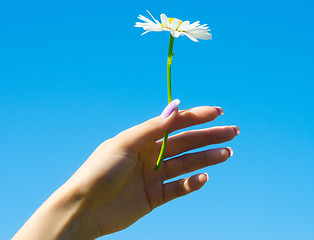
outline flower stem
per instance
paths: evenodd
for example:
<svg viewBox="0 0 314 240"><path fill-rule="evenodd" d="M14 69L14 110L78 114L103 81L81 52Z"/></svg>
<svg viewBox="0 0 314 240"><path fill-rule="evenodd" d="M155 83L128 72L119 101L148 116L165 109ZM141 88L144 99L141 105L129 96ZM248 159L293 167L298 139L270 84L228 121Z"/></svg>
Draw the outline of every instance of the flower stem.
<svg viewBox="0 0 314 240"><path fill-rule="evenodd" d="M172 57L173 59L174 52L172 52L173 46L174 38L170 33L169 48L168 52L167 69L167 80L168 98L168 104L172 101L172 97L171 84L171 69Z"/></svg>
<svg viewBox="0 0 314 240"><path fill-rule="evenodd" d="M167 68L167 81L168 99L168 105L172 100L171 81L171 68L172 60L174 53L173 51L172 53L174 38L170 33L169 47L168 51ZM157 162L156 161L155 171L159 169L161 162L163 159L164 154L168 137L169 130L168 129L164 135L164 139L163 142L159 155Z"/></svg>

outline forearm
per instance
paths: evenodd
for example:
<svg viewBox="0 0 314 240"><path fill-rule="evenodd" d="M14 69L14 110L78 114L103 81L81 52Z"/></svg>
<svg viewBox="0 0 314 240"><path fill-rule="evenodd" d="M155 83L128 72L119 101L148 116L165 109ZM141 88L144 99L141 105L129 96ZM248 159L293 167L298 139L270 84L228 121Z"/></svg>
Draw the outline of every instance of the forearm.
<svg viewBox="0 0 314 240"><path fill-rule="evenodd" d="M53 194L43 204L24 225L13 238L13 240L48 240L56 239L60 240L69 239L85 240L94 239L93 230L98 226L89 226L90 213L85 206L84 195L79 193L79 191L64 185Z"/></svg>

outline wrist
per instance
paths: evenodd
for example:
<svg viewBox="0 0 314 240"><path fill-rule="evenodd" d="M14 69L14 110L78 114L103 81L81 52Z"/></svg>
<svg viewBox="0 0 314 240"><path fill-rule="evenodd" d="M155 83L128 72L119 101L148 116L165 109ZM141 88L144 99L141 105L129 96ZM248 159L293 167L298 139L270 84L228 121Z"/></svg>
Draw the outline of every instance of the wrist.
<svg viewBox="0 0 314 240"><path fill-rule="evenodd" d="M90 212L87 207L84 194L81 193L79 188L73 187L66 183L50 196L42 205L24 225L14 237L13 240L35 240L44 239L48 240L53 239L63 240L67 239L88 240L95 239L97 235L97 226L92 226L92 218Z"/></svg>
<svg viewBox="0 0 314 240"><path fill-rule="evenodd" d="M97 226L92 226L92 219L91 212L87 205L86 201L86 197L84 193L77 187L68 186L66 183L65 185L58 189L51 197L52 197L50 205L48 209L51 213L51 215L55 215L58 222L58 225L56 229L58 233L58 239L67 239L88 240L96 238Z"/></svg>

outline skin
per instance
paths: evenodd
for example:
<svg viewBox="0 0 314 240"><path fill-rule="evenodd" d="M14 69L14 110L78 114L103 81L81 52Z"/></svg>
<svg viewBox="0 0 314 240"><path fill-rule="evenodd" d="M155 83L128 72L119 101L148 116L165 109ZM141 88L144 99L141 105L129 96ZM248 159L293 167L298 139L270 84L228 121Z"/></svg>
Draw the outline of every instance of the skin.
<svg viewBox="0 0 314 240"><path fill-rule="evenodd" d="M155 164L162 144L160 140L166 130L170 128L170 132L214 120L218 115L217 108L204 106L181 111L175 109L168 118L156 117L129 129L102 143L68 181L53 194L48 199L23 226L13 238L13 240L62 239L92 239L124 229L159 206L167 202L190 193L201 188L208 180L207 174L199 174L180 180L164 183L166 180L212 165L223 162L229 158L229 151L225 148L212 149L205 151L177 156L187 151L212 144L220 143L232 140L237 134L239 128L235 126L216 127L194 131L188 131L169 137L165 153L165 158L171 158L161 163L159 171L154 171Z"/></svg>

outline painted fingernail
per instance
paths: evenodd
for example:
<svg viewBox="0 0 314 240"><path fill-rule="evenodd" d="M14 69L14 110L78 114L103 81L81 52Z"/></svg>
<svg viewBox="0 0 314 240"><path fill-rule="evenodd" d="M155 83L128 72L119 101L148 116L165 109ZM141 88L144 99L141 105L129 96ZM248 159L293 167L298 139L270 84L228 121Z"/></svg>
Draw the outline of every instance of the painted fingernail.
<svg viewBox="0 0 314 240"><path fill-rule="evenodd" d="M240 130L238 126L233 126L233 128L235 132L235 134L236 136L240 134Z"/></svg>
<svg viewBox="0 0 314 240"><path fill-rule="evenodd" d="M204 173L204 174L206 177L206 183L209 179L209 177L207 173Z"/></svg>
<svg viewBox="0 0 314 240"><path fill-rule="evenodd" d="M226 147L226 148L229 152L229 157L233 156L233 151L231 147Z"/></svg>
<svg viewBox="0 0 314 240"><path fill-rule="evenodd" d="M170 116L173 111L177 108L180 103L180 100L176 99L172 101L166 106L166 107L163 111L161 115L159 115L163 118L166 118Z"/></svg>
<svg viewBox="0 0 314 240"><path fill-rule="evenodd" d="M217 106L215 106L216 109L218 113L218 115L223 115L224 113L222 108Z"/></svg>

